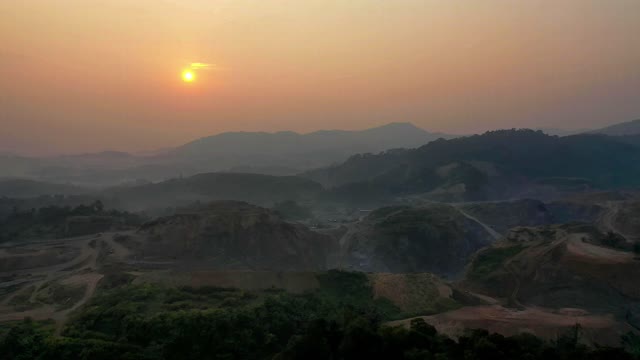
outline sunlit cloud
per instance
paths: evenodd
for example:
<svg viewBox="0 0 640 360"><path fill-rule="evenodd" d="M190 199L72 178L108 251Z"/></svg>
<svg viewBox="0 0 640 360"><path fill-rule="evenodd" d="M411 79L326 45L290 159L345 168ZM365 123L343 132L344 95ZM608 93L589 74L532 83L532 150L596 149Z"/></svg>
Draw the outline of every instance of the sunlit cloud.
<svg viewBox="0 0 640 360"><path fill-rule="evenodd" d="M216 64L210 63L194 62L189 65L189 69L194 70L223 70L223 68L222 68Z"/></svg>

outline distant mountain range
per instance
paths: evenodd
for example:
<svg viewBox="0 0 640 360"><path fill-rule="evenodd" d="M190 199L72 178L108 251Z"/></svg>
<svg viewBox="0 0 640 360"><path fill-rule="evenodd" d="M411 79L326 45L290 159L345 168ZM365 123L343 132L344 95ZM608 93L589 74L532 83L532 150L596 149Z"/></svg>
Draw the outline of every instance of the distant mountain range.
<svg viewBox="0 0 640 360"><path fill-rule="evenodd" d="M303 175L334 190L337 198L350 199L354 201L371 201L377 198L416 195L433 200L456 201L470 201L529 197L544 198L558 195L557 191L577 191L596 188L619 188L640 186L640 147L610 136L589 134L561 137L547 135L540 131L526 130L500 130L477 135L449 140L438 140L415 149L389 151L375 155L355 155L342 164L308 172Z"/></svg>
<svg viewBox="0 0 640 360"><path fill-rule="evenodd" d="M616 124L596 130L591 131L591 133L595 133L613 136L621 136L640 135L640 119L632 121Z"/></svg>
<svg viewBox="0 0 640 360"><path fill-rule="evenodd" d="M196 201L227 200L240 200L267 206L279 201L292 200L302 203L344 204L351 206L371 208L389 203L434 201L459 202L531 198L551 200L571 194L594 190L624 189L640 187L640 147L607 135L587 134L564 137L546 135L542 131L525 130L503 130L448 140L440 139L414 149L395 149L375 154L357 154L342 163L308 171L297 176L279 176L239 173L208 173L161 182L134 186L122 186L104 191L102 195L115 205L131 210L159 209L171 206L184 206Z"/></svg>
<svg viewBox="0 0 640 360"><path fill-rule="evenodd" d="M201 138L177 147L149 155L137 155L115 151L41 158L19 156L10 154L0 155L0 178L19 178L56 183L72 183L77 185L106 187L118 185L171 179L212 172L249 173L283 176L304 173L325 185L334 186L382 175L390 168L406 163L405 154L407 150L426 146L430 149L439 145L432 145L435 140L449 140L459 137L454 135L430 132L408 123L393 123L361 131L326 130L303 134L292 132L229 132ZM575 131L544 129L547 134L571 138L576 131L585 135L602 134L610 137L608 143L615 142L640 146L640 119L607 127L599 130ZM476 138L466 136L462 142L448 142L449 146L456 148ZM320 175L324 170L317 172L312 170L330 168L332 172L345 172L341 175ZM545 141L537 151L547 151L544 147L554 141ZM438 149L430 157L441 158ZM403 174L386 175L403 179ZM383 151L383 155L373 156ZM408 151L413 154L420 151ZM599 138L596 142L605 141Z"/></svg>
<svg viewBox="0 0 640 360"><path fill-rule="evenodd" d="M360 131L325 130L304 134L289 132L266 133L262 132L230 132L199 139L169 151L168 157L179 162L188 163L198 166L208 166L214 162L220 169L247 168L267 168L304 170L328 165L335 162L343 161L350 156L357 153L374 153L395 148L414 148L439 138L452 138L456 136L445 134L428 132L409 123L393 123L386 125Z"/></svg>
<svg viewBox="0 0 640 360"><path fill-rule="evenodd" d="M44 158L33 158L10 155L0 156L0 177L20 177L58 182L69 182L87 185L99 185L104 186L136 181L140 179L154 181L206 172L221 171L256 173L275 175L291 175L306 170L326 166L346 160L349 156L359 153L375 153L394 148L414 148L439 138L452 139L454 135L428 132L409 123L392 123L387 125L359 131L326 130L303 134L292 132L230 132L202 138L155 155L141 156L115 151Z"/></svg>

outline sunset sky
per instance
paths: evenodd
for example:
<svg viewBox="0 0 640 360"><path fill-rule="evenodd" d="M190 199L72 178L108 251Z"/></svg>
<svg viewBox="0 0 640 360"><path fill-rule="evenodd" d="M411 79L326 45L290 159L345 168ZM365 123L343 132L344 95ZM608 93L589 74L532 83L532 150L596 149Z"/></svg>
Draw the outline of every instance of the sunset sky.
<svg viewBox="0 0 640 360"><path fill-rule="evenodd" d="M528 127L588 128L640 118L640 0L510 0L34 0L0 1L0 150L26 154L51 154L107 150L140 151L174 146L199 137L226 131L311 131L319 129L360 129L396 121L409 121L428 130L455 133L469 133L499 128ZM185 70L193 73L193 81L185 81Z"/></svg>

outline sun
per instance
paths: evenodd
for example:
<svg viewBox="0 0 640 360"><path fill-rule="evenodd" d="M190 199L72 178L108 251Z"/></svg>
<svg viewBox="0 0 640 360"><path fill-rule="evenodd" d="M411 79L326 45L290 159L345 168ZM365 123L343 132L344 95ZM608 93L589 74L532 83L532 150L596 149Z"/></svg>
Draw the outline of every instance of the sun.
<svg viewBox="0 0 640 360"><path fill-rule="evenodd" d="M188 70L184 70L182 74L182 78L184 82L193 82L195 79L195 75L192 71L187 69Z"/></svg>

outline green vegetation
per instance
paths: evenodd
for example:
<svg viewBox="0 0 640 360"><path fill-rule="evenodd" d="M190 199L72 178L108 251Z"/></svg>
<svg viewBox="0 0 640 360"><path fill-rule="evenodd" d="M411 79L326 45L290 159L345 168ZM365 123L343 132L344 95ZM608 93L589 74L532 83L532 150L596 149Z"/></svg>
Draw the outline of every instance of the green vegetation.
<svg viewBox="0 0 640 360"><path fill-rule="evenodd" d="M409 301L404 310L406 314L405 318L410 317L430 315L456 309L461 306L456 300L440 296L438 289L431 279L426 278L423 274L406 274L406 292L404 296Z"/></svg>
<svg viewBox="0 0 640 360"><path fill-rule="evenodd" d="M145 220L138 215L116 210L105 210L102 202L98 200L89 205L80 205L73 207L68 206L62 207L52 205L28 210L21 210L14 208L11 214L0 220L0 243L5 241L36 238L46 236L64 237L71 230L66 226L69 219L84 217L98 219L97 223L92 226L90 222L84 228L90 232L92 228L109 227L113 224L119 224L125 226L138 226ZM71 235L83 235L74 233Z"/></svg>
<svg viewBox="0 0 640 360"><path fill-rule="evenodd" d="M484 278L493 272L501 268L508 259L520 253L525 248L521 245L513 245L515 246L503 247L494 247L482 250L472 262L470 271L468 273L471 278L480 279Z"/></svg>
<svg viewBox="0 0 640 360"><path fill-rule="evenodd" d="M640 335L637 335L639 334L632 332L630 332L622 336L622 342L627 350L637 358L640 358Z"/></svg>
<svg viewBox="0 0 640 360"><path fill-rule="evenodd" d="M64 359L93 360L152 360L156 359L179 360L236 359L322 360L326 359L475 360L505 360L516 359L539 360L602 359L633 360L638 358L620 348L600 348L590 349L580 344L580 326L551 342L545 342L529 334L506 337L481 330L469 330L456 341L439 334L436 329L421 319L411 320L409 328L385 326L375 313L368 313L359 309L330 305L313 296L280 295L269 297L259 306L216 309L164 312L141 315L135 313L133 308L118 314L103 313L100 317L87 318L79 316L61 337L54 337L47 325L26 320L0 332L0 354L7 360L60 360ZM141 293L123 300L131 302Z"/></svg>
<svg viewBox="0 0 640 360"><path fill-rule="evenodd" d="M12 306L15 311L24 311L37 308L46 305L54 305L57 311L68 309L78 302L84 295L86 291L86 286L76 285L64 285L57 283L49 283L40 288L36 296L32 295L36 291L36 287L32 285L22 290L14 296L8 301L8 305Z"/></svg>
<svg viewBox="0 0 640 360"><path fill-rule="evenodd" d="M482 134L448 140L437 140L415 149L371 155L355 155L342 164L315 171L313 177L319 179L329 179L333 188L330 193L344 195L344 199L356 202L369 200L371 196L391 198L399 195L423 194L439 188L461 183L465 184L465 192L461 195L464 200L481 200L491 198L513 196L509 193L519 181L504 181L505 177L516 179L529 179L564 190L592 188L622 188L635 187L640 184L640 168L628 164L640 162L640 148L626 144L614 138L596 135L582 135L563 137L548 136L540 131L514 129L493 131ZM504 176L497 182L473 164L478 162L491 164ZM436 169L454 163L461 164L445 177L436 176Z"/></svg>
<svg viewBox="0 0 640 360"><path fill-rule="evenodd" d="M336 270L331 270L317 276L320 286L317 296L326 302L354 308L365 309L370 312L378 313L382 318L388 320L402 318L403 316L402 311L389 300L382 298L374 299L374 296L370 281L366 274L357 272L348 272Z"/></svg>
<svg viewBox="0 0 640 360"><path fill-rule="evenodd" d="M470 330L456 341L439 334L436 329L420 319L411 320L409 328L385 326L385 321L397 313L397 309L373 300L370 282L367 274L332 271L317 276L321 288L316 292L298 295L273 290L251 293L230 288L212 287L194 288L190 287L174 288L148 284L134 285L129 283L129 277L112 275L108 287L102 287L88 306L73 316L60 337L53 335L52 323L27 320L0 327L0 353L4 360L57 360L68 359L91 360L138 360L277 359L281 360L312 359L356 359L495 360L528 359L534 360L605 359L633 360L638 358L622 349L610 348L589 349L581 344L579 327L551 342L545 342L531 335L506 337L481 330ZM629 334L622 339L631 352L638 349L637 335ZM419 285L423 281L417 276L408 280L410 285Z"/></svg>

